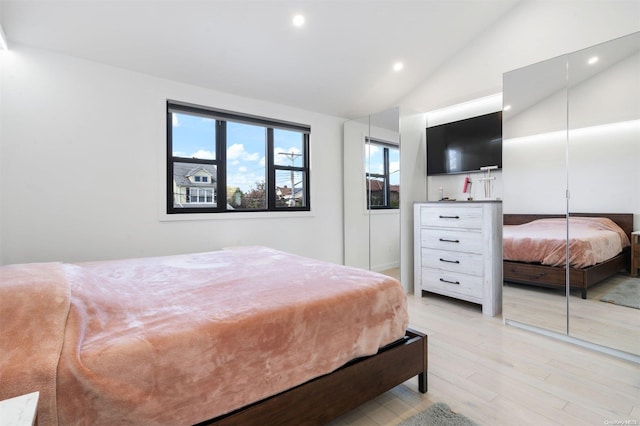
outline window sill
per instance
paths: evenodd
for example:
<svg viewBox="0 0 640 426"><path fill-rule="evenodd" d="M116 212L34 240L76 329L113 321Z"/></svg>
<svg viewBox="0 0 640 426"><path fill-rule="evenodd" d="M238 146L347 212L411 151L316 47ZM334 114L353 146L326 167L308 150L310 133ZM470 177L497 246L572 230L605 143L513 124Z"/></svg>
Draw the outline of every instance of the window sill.
<svg viewBox="0 0 640 426"><path fill-rule="evenodd" d="M400 210L401 209L370 209L372 210L367 210L366 214L374 216L377 215L395 215L399 214Z"/></svg>
<svg viewBox="0 0 640 426"><path fill-rule="evenodd" d="M173 214L161 213L159 218L160 222L202 221L219 220L274 219L272 218L283 219L313 217L315 216L312 211L282 211L272 212L246 212L224 213L189 213Z"/></svg>

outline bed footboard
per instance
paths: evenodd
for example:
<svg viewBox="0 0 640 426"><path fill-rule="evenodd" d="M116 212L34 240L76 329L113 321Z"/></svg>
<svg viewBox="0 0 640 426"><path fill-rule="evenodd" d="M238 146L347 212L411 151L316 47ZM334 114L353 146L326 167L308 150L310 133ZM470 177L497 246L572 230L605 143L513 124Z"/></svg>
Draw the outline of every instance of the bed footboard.
<svg viewBox="0 0 640 426"><path fill-rule="evenodd" d="M417 375L419 383L419 391L423 393L427 392L428 346L428 336L415 330L408 329L402 341L383 348L375 355L357 359L330 374L312 380L287 391L220 417L203 422L197 425L253 425L276 424L282 425L323 424L343 414Z"/></svg>

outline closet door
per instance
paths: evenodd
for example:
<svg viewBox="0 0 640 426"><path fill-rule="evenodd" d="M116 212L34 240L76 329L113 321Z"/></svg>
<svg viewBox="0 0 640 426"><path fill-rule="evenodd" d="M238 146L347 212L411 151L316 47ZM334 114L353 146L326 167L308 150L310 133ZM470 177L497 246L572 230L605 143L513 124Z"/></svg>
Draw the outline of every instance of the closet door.
<svg viewBox="0 0 640 426"><path fill-rule="evenodd" d="M568 55L568 165L569 211L571 215L584 214L595 217L605 213L633 213L638 222L640 210L640 82L640 32L601 44ZM569 301L569 334L574 337L608 347L636 354L640 354L640 310L627 305L633 304L632 298L623 294L625 287L640 294L640 278L630 278L627 270L614 271L612 278L607 278L587 289L586 299L582 299L577 282L570 282L572 289ZM579 262L583 247L571 245L569 257ZM578 224L570 220L568 232L570 239L578 235Z"/></svg>
<svg viewBox="0 0 640 426"><path fill-rule="evenodd" d="M517 217L512 215L557 215L563 227L567 209L566 191L567 171L567 102L566 79L567 56L561 56L506 73L503 78L503 211L506 217ZM505 320L566 334L567 323L566 272L563 267L555 270L553 276L539 271L524 272L505 263L505 285L503 289L503 315ZM522 281L534 281L537 285L519 283ZM508 231L505 227L504 234L506 239ZM514 270L515 277L511 274L510 268ZM561 232L560 240L566 235ZM510 274L512 281L507 281Z"/></svg>
<svg viewBox="0 0 640 426"><path fill-rule="evenodd" d="M344 265L385 273L400 279L400 160L400 110L396 107L344 123L343 132L344 232Z"/></svg>

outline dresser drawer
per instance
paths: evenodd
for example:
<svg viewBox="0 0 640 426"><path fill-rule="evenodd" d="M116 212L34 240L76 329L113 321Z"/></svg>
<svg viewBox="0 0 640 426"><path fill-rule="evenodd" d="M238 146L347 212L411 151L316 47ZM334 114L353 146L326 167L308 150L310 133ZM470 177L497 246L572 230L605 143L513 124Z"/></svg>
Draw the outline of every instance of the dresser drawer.
<svg viewBox="0 0 640 426"><path fill-rule="evenodd" d="M483 277L445 271L426 267L422 267L421 286L423 290L435 292L441 294L456 296L466 296L461 298L468 300L472 298L482 299L483 295Z"/></svg>
<svg viewBox="0 0 640 426"><path fill-rule="evenodd" d="M422 248L422 253L421 266L466 274L481 276L483 275L483 256L478 254Z"/></svg>
<svg viewBox="0 0 640 426"><path fill-rule="evenodd" d="M436 228L423 228L420 230L421 242L421 247L437 249L441 250L467 252L472 253L482 254L482 235L480 231L462 230L452 230Z"/></svg>
<svg viewBox="0 0 640 426"><path fill-rule="evenodd" d="M421 226L436 227L482 229L482 207L469 205L463 206L453 206L450 204L441 206L435 205L421 206L420 219Z"/></svg>

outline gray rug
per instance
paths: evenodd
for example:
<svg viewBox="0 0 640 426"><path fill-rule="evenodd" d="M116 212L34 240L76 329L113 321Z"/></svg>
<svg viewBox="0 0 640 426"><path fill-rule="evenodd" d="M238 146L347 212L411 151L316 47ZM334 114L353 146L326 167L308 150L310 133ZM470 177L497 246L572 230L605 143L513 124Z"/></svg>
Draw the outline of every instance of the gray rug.
<svg viewBox="0 0 640 426"><path fill-rule="evenodd" d="M476 423L462 415L454 412L451 409L446 403L436 403L425 410L413 416L399 424L399 426L478 426Z"/></svg>
<svg viewBox="0 0 640 426"><path fill-rule="evenodd" d="M637 309L640 309L640 278L634 278L623 275L619 275L610 279L619 281L614 288L604 295L600 300L606 302Z"/></svg>

